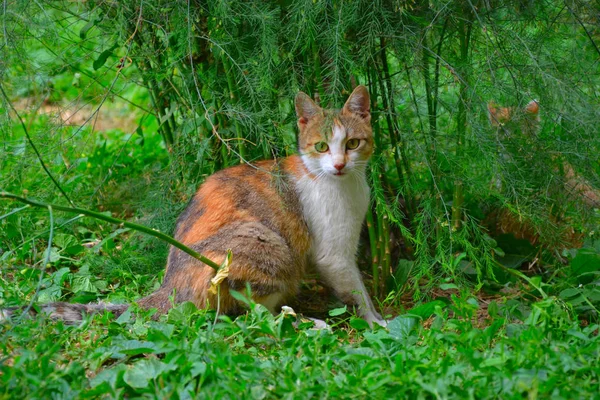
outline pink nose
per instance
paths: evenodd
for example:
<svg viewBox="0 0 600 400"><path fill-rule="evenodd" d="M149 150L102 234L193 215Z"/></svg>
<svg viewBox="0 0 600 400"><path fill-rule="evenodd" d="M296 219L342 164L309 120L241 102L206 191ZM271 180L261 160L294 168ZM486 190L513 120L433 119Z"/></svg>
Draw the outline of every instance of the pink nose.
<svg viewBox="0 0 600 400"><path fill-rule="evenodd" d="M345 166L345 164L343 163L338 163L334 165L335 166L333 167L339 171L341 171Z"/></svg>

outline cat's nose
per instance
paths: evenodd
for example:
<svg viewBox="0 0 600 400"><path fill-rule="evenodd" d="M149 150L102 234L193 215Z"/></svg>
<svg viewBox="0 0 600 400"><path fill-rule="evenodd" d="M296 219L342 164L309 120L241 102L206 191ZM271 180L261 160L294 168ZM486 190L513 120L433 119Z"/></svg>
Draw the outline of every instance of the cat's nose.
<svg viewBox="0 0 600 400"><path fill-rule="evenodd" d="M339 171L340 171L344 168L346 164L344 163L336 163L335 165L334 163L334 168L338 170Z"/></svg>

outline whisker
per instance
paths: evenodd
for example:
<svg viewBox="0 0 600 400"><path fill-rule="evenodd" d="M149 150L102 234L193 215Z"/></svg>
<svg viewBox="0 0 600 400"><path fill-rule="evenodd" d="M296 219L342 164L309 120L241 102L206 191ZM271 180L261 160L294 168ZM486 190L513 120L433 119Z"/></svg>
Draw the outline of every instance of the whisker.
<svg viewBox="0 0 600 400"><path fill-rule="evenodd" d="M315 176L314 180L317 181L318 181L323 177L324 177L327 172L323 169L322 168L318 170L316 175Z"/></svg>

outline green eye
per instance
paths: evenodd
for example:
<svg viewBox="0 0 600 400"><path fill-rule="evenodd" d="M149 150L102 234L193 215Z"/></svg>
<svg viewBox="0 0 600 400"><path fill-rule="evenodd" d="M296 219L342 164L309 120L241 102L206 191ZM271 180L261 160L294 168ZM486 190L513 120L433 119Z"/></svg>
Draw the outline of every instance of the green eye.
<svg viewBox="0 0 600 400"><path fill-rule="evenodd" d="M320 153L324 153L324 152L328 151L329 147L327 143L323 142L319 142L315 144L315 150Z"/></svg>
<svg viewBox="0 0 600 400"><path fill-rule="evenodd" d="M359 146L360 142L360 140L358 139L349 139L346 144L346 148L351 150L355 149Z"/></svg>

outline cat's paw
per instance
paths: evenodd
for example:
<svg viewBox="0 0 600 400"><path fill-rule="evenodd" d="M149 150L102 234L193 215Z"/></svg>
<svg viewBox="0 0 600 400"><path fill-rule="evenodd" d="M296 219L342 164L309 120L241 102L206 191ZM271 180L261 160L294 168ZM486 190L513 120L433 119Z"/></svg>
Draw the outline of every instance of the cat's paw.
<svg viewBox="0 0 600 400"><path fill-rule="evenodd" d="M324 321L319 319L315 318L300 316L292 325L296 328L298 328L301 323L309 322L313 322L313 326L308 329L319 330L332 330L331 326Z"/></svg>
<svg viewBox="0 0 600 400"><path fill-rule="evenodd" d="M381 317L378 313L373 313L375 314L371 315L364 317L364 318L368 323L371 328L376 324L381 326L382 327L386 327L388 323L386 320Z"/></svg>
<svg viewBox="0 0 600 400"><path fill-rule="evenodd" d="M375 324L377 324L381 326L382 327L387 327L388 322L384 319L377 319L372 322ZM372 324L371 325L372 327Z"/></svg>

